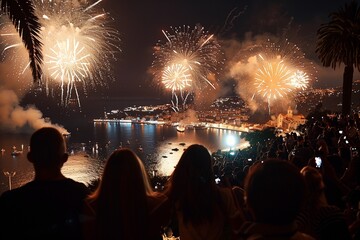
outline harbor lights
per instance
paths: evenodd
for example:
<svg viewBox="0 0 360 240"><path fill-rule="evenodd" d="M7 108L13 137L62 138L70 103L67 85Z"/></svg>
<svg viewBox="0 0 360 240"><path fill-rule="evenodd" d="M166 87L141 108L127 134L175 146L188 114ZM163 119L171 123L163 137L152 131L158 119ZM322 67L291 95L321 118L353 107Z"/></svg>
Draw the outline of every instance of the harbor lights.
<svg viewBox="0 0 360 240"><path fill-rule="evenodd" d="M232 157L235 153L236 152L232 151L232 149L236 144L237 141L235 136L233 135L228 135L226 138L226 143L229 147L229 153Z"/></svg>

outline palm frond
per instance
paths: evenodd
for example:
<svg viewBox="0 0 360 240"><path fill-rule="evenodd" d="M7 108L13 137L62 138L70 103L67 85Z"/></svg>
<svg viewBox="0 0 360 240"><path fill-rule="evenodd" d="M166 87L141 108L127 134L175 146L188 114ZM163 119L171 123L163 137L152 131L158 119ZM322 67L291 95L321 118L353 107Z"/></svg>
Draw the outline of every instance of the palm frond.
<svg viewBox="0 0 360 240"><path fill-rule="evenodd" d="M360 9L356 0L352 0L350 3L345 5L337 11L330 14L330 22L321 25L317 33L317 44L315 52L316 52L320 60L325 67L331 67L334 69L344 63L345 67L343 77L343 87L342 112L345 116L351 113L351 105L352 87L354 67L360 70Z"/></svg>
<svg viewBox="0 0 360 240"><path fill-rule="evenodd" d="M41 49L42 45L40 37L40 24L37 17L34 12L35 12L34 6L31 0L0 0L1 2L0 7L3 12L7 14L14 25L22 40L25 46L29 53L30 65L34 83L39 81L42 74L41 64L42 66L43 57Z"/></svg>
<svg viewBox="0 0 360 240"><path fill-rule="evenodd" d="M356 1L353 1L348 4L346 4L336 12L330 13L330 22L321 25L317 33L317 43L316 52L323 65L327 67L331 66L334 69L342 63L348 65L352 65L360 69L360 54L359 56L360 48L360 9Z"/></svg>

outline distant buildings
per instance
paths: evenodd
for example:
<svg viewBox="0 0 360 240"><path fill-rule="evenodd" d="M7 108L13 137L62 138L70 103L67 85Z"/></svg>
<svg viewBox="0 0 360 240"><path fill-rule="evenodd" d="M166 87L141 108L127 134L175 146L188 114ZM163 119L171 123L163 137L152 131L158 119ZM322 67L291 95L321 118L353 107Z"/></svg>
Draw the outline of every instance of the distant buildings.
<svg viewBox="0 0 360 240"><path fill-rule="evenodd" d="M292 110L291 107L289 107L286 114L279 113L276 119L270 120L268 123L268 125L281 129L286 132L293 131L291 130L296 130L299 125L302 125L306 123L306 119L304 115L300 114L295 115Z"/></svg>

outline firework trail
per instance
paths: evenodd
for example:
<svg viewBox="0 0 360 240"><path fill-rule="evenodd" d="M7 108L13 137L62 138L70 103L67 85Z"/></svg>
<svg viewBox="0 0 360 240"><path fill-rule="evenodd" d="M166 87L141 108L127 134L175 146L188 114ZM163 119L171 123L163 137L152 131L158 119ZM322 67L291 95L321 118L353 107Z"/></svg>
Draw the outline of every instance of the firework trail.
<svg viewBox="0 0 360 240"><path fill-rule="evenodd" d="M194 94L207 88L217 89L217 78L215 77L218 73L223 63L223 54L219 44L214 35L205 32L204 28L200 26L196 26L192 29L188 26L171 28L173 32L162 31L166 39L165 43L159 41L154 48L154 60L151 67L154 75L154 79L162 84L167 89L172 91L174 102L179 102L179 94L184 106L189 94ZM175 103L175 108L177 107Z"/></svg>
<svg viewBox="0 0 360 240"><path fill-rule="evenodd" d="M243 8L244 9L238 9L238 7L233 8L229 13L227 16L224 24L221 31L220 30L221 34L228 32L231 28L232 29L234 25L234 21L241 15L245 13L248 7L246 4Z"/></svg>
<svg viewBox="0 0 360 240"><path fill-rule="evenodd" d="M182 101L184 105L189 94L189 92L185 93L186 90L183 90L187 87L191 87L191 76L189 72L189 68L185 66L182 64L175 63L170 66L165 67L164 72L163 70L162 82L166 89L171 89L172 93L172 107L175 112L179 111L180 110L179 105L179 98L177 94L174 94L178 91L180 94ZM183 110L184 106L182 106Z"/></svg>
<svg viewBox="0 0 360 240"><path fill-rule="evenodd" d="M61 92L61 104L66 106L72 98L72 93L75 92L77 102L80 108L80 101L78 88L78 84L82 85L85 95L88 87L103 86L107 85L106 80L112 79L111 72L111 61L116 59L116 55L120 50L119 45L120 41L119 34L115 29L109 27L108 14L97 9L102 0L100 0L89 5L86 1L34 0L36 15L39 17L41 25L41 34L43 46L44 62L42 79L48 92L50 87L55 86L60 86ZM5 50L18 46L18 44L14 43L7 46Z"/></svg>

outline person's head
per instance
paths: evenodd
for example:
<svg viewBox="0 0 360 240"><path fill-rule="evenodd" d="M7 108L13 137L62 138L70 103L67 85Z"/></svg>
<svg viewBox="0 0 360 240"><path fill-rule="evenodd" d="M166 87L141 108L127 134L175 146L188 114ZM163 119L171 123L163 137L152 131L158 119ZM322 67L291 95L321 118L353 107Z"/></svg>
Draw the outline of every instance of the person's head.
<svg viewBox="0 0 360 240"><path fill-rule="evenodd" d="M145 191L146 194L152 194L152 189L149 180L148 176L143 163L139 157L131 150L127 148L122 148L114 151L110 156L106 162L101 181L101 191L105 191L111 193L115 189L119 191L123 191L121 194L125 193L133 190L137 192L140 191Z"/></svg>
<svg viewBox="0 0 360 240"><path fill-rule="evenodd" d="M144 239L146 231L148 211L147 204L147 194L151 194L152 190L143 164L139 157L131 150L126 148L121 148L113 152L107 160L100 183L98 187L88 200L94 204L95 208L98 225L98 233L100 239ZM144 231L137 230L140 225Z"/></svg>
<svg viewBox="0 0 360 240"><path fill-rule="evenodd" d="M213 217L214 209L217 193L214 175L212 167L212 158L208 150L203 145L193 144L186 149L182 155L170 179L170 196L177 204L178 209L183 213L184 219L185 222L190 221L196 223Z"/></svg>
<svg viewBox="0 0 360 240"><path fill-rule="evenodd" d="M326 203L326 201L324 198L324 189L325 187L321 173L315 168L311 166L307 166L303 168L302 168L300 172L303 177L305 181L306 187L307 196L306 197L307 202L312 206L316 206L320 203ZM306 206L309 207L311 206Z"/></svg>
<svg viewBox="0 0 360 240"><path fill-rule="evenodd" d="M321 138L317 140L316 144L316 148L315 150L316 154L323 156L323 157L329 155L329 149L327 144L324 138Z"/></svg>
<svg viewBox="0 0 360 240"><path fill-rule="evenodd" d="M204 185L210 185L214 183L214 176L212 164L212 159L208 149L201 145L197 144L193 144L186 149L182 155L172 175L172 184L179 185L178 187L183 188L183 187L196 188L200 187Z"/></svg>
<svg viewBox="0 0 360 240"><path fill-rule="evenodd" d="M283 225L292 223L299 212L303 204L305 184L303 179L298 169L293 165L287 161L275 159L269 159L267 160L261 161L251 167L245 181L245 200L256 222L277 225Z"/></svg>
<svg viewBox="0 0 360 240"><path fill-rule="evenodd" d="M36 169L60 169L65 162L66 162L68 158L68 154L66 152L66 146L65 141L62 134L56 129L51 127L43 127L32 134L30 141L30 150L27 155L28 160L33 163Z"/></svg>

